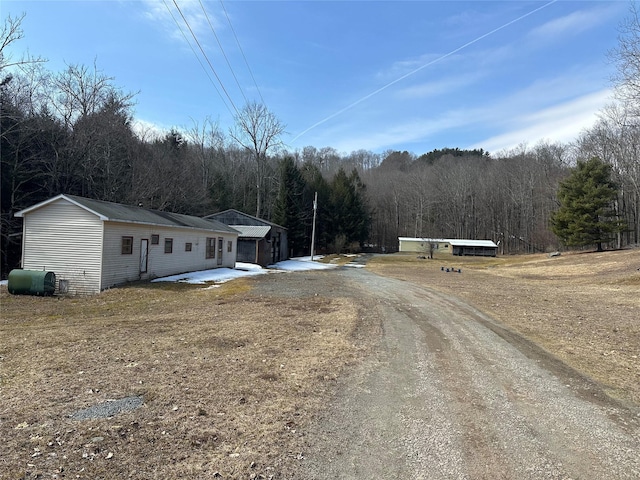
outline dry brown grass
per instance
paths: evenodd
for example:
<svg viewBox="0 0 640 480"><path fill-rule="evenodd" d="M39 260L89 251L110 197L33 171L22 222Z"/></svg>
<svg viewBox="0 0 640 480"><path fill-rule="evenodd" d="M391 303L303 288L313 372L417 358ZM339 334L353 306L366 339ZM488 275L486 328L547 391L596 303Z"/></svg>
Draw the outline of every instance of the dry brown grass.
<svg viewBox="0 0 640 480"><path fill-rule="evenodd" d="M44 298L8 295L5 286L0 291L2 318L0 325L0 433L2 440L1 479L44 478L276 478L300 452L303 428L312 414L319 410L342 367L362 353L353 343L352 336L358 316L356 306L348 298L274 299L251 296L249 280L237 280L214 290L184 285L141 285L107 291L92 297ZM68 417L73 412L104 401L135 395L143 395L144 407L109 419L75 421Z"/></svg>
<svg viewBox="0 0 640 480"><path fill-rule="evenodd" d="M343 367L359 359L366 351L366 344L358 339L371 333L363 324L361 308L351 298L313 296L305 298L254 294L251 280L235 280L215 289L179 284L146 284L111 290L92 297L44 298L8 295L6 287L0 288L0 400L0 479L54 478L95 479L104 478L165 479L190 478L284 478L304 446L304 431L313 415L323 407ZM609 386L611 394L640 404L640 271L640 250L550 257L543 255L513 257L418 260L415 255L390 255L375 257L368 267L379 273L415 282L462 298L535 341L571 365ZM74 412L107 400L142 394L145 406L109 419L75 421L68 417ZM441 272L440 266L462 268L462 274Z"/></svg>
<svg viewBox="0 0 640 480"><path fill-rule="evenodd" d="M433 260L419 260L416 255L402 254L376 257L368 267L381 274L403 279L463 298L478 308L537 343L573 367L605 385L611 395L640 405L640 270L640 249L620 251L566 254L554 258L544 254L487 258L441 256ZM462 274L441 272L443 266L462 270Z"/></svg>

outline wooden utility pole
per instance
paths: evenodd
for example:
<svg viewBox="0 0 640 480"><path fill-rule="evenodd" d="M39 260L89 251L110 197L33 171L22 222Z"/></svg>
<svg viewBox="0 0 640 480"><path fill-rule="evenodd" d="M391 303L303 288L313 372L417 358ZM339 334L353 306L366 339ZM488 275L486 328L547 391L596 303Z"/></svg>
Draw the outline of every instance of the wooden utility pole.
<svg viewBox="0 0 640 480"><path fill-rule="evenodd" d="M311 249L311 260L312 262L314 258L315 238L316 219L317 205L317 195L318 197L317 190L315 193L313 205L313 223L312 228Z"/></svg>

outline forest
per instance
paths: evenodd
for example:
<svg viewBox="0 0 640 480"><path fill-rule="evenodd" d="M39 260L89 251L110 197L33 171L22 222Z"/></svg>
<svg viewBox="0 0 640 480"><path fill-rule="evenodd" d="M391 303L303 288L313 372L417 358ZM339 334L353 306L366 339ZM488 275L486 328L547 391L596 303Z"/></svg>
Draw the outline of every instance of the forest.
<svg viewBox="0 0 640 480"><path fill-rule="evenodd" d="M559 207L558 188L581 160L596 158L609 165L616 192L610 208L622 227L604 243L611 249L640 243L640 91L639 82L640 30L637 15L632 15L624 29L616 55L620 74L615 80L618 98L600 113L598 122L569 144L543 142L496 153L450 146L419 154L406 151L373 152L365 150L343 153L329 147L288 150L279 137L284 129L277 116L258 103L248 103L237 116L235 125L227 132L209 118L193 122L192 127L161 133L136 129L134 119L135 93L126 91L96 65L69 65L61 72L48 71L43 59L26 55L16 60L5 54L6 47L22 37L19 18L7 18L0 36L1 230L2 279L19 264L22 226L15 212L61 193L199 216L234 208L288 227L292 255L310 254L314 196L317 192L316 252L337 252L363 250L392 252L398 249L398 236L441 238L491 239L500 244L500 254L549 251L565 247L550 227L550 220Z"/></svg>

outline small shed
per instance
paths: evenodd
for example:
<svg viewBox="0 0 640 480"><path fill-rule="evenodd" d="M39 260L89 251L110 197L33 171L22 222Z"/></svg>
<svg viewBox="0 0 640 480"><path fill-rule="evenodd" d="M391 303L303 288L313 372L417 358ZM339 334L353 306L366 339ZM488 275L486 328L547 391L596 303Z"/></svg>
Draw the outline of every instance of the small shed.
<svg viewBox="0 0 640 480"><path fill-rule="evenodd" d="M239 232L237 261L251 263L266 266L288 259L288 248L287 229L281 226L263 219L232 209L231 209L209 215L203 218L217 221L227 225Z"/></svg>
<svg viewBox="0 0 640 480"><path fill-rule="evenodd" d="M72 294L93 294L110 287L131 281L144 280L192 271L224 267L235 268L238 231L218 222L196 217L62 194L16 213L23 221L22 268L29 270L46 270L55 272L59 284Z"/></svg>
<svg viewBox="0 0 640 480"><path fill-rule="evenodd" d="M452 248L452 254L455 256L489 256L494 257L497 255L498 245L490 240L459 240L449 240Z"/></svg>
<svg viewBox="0 0 640 480"><path fill-rule="evenodd" d="M429 238L399 237L399 252L412 252L426 254L432 252L448 253L457 256L490 256L495 257L497 254L498 246L491 240L448 239Z"/></svg>

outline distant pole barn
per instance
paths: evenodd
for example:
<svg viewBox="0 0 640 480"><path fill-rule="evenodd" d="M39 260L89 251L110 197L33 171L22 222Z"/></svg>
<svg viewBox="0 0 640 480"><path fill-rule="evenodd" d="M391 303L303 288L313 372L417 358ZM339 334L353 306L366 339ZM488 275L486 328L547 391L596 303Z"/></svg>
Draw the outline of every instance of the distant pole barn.
<svg viewBox="0 0 640 480"><path fill-rule="evenodd" d="M430 251L450 254L454 256L488 256L495 257L499 246L490 240L450 239L427 238L407 237L399 237L399 252L424 253L429 253Z"/></svg>

